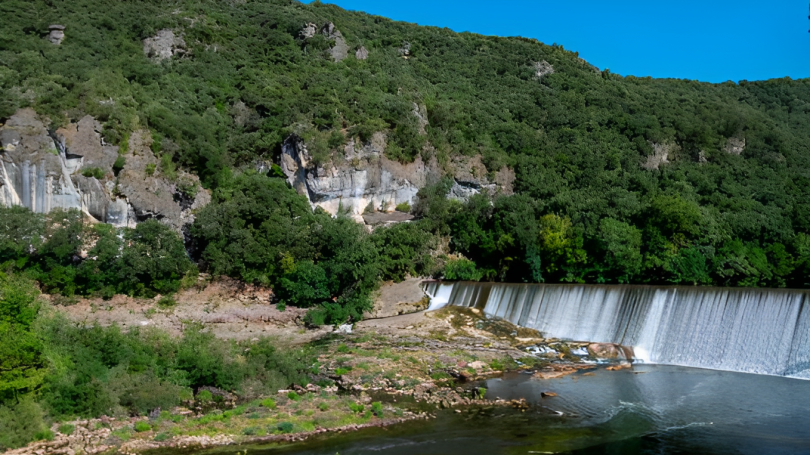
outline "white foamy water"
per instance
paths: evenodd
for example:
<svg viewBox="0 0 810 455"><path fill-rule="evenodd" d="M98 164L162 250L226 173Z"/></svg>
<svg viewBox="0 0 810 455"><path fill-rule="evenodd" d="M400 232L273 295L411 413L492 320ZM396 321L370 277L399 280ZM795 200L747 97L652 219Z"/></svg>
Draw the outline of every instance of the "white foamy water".
<svg viewBox="0 0 810 455"><path fill-rule="evenodd" d="M480 308L488 315L502 318L521 326L537 329L549 337L586 341L616 343L634 347L637 359L647 362L763 374L810 378L810 291L798 290L685 287L520 284L455 282L425 282L424 287L431 299L431 311L449 305Z"/></svg>

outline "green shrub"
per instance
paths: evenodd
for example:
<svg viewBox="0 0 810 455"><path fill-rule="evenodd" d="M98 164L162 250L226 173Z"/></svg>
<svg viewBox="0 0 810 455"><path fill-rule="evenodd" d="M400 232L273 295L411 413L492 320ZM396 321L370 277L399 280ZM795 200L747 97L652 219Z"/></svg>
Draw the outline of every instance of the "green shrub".
<svg viewBox="0 0 810 455"><path fill-rule="evenodd" d="M75 426L71 424L63 424L58 427L58 428L59 433L70 436L75 430Z"/></svg>
<svg viewBox="0 0 810 455"><path fill-rule="evenodd" d="M335 375L340 376L342 376L350 372L351 370L348 368L342 367L338 367L335 371Z"/></svg>
<svg viewBox="0 0 810 455"><path fill-rule="evenodd" d="M276 427L277 431L281 432L282 433L291 433L293 430L294 426L292 423L288 422L280 422Z"/></svg>
<svg viewBox="0 0 810 455"><path fill-rule="evenodd" d="M114 175L117 176L120 172L124 168L126 164L126 160L124 156L119 155L114 163L113 168Z"/></svg>
<svg viewBox="0 0 810 455"><path fill-rule="evenodd" d="M204 403L213 401L213 397L210 391L206 390L202 390L197 393L196 398L199 401Z"/></svg>
<svg viewBox="0 0 810 455"><path fill-rule="evenodd" d="M301 399L301 396L297 393L295 391L291 391L287 393L287 396L290 400L297 401Z"/></svg>
<svg viewBox="0 0 810 455"><path fill-rule="evenodd" d="M147 176L154 176L156 169L156 164L154 163L148 163L145 168L145 172Z"/></svg>
<svg viewBox="0 0 810 455"><path fill-rule="evenodd" d="M363 404L357 403L349 403L349 408L353 413L357 413L357 414L361 413L365 410L365 406Z"/></svg>
<svg viewBox="0 0 810 455"><path fill-rule="evenodd" d="M137 432L142 432L151 431L151 427L148 422L142 421L137 421L134 426L134 430Z"/></svg>
<svg viewBox="0 0 810 455"><path fill-rule="evenodd" d="M171 434L165 432L161 432L156 435L153 440L157 442L163 442L170 439L171 438Z"/></svg>
<svg viewBox="0 0 810 455"><path fill-rule="evenodd" d="M254 427L248 427L244 429L243 428L242 433L243 435L252 436L257 434L258 432L258 428Z"/></svg>
<svg viewBox="0 0 810 455"><path fill-rule="evenodd" d="M158 306L162 308L171 308L177 305L177 301L175 300L173 296L168 295L166 296L162 296L158 302Z"/></svg>
<svg viewBox="0 0 810 455"><path fill-rule="evenodd" d="M397 205L396 206L396 210L400 212L403 212L408 213L411 211L411 207L409 203L407 202L403 202Z"/></svg>
<svg viewBox="0 0 810 455"><path fill-rule="evenodd" d="M41 438L47 430L43 418L43 414L40 406L29 397L25 397L18 404L11 406L0 406L0 439L0 447L7 448L16 448L21 447L34 440Z"/></svg>
<svg viewBox="0 0 810 455"><path fill-rule="evenodd" d="M448 261L445 266L444 273L444 279L455 281L480 281L483 277L483 273L477 269L475 262L467 259L454 259Z"/></svg>
<svg viewBox="0 0 810 455"><path fill-rule="evenodd" d="M371 408L372 413L377 417L382 417L383 415L383 410L382 403L380 402L373 402Z"/></svg>
<svg viewBox="0 0 810 455"><path fill-rule="evenodd" d="M326 411L329 409L329 405L325 402L320 402L322 403L319 403L318 407L320 411Z"/></svg>
<svg viewBox="0 0 810 455"><path fill-rule="evenodd" d="M103 170L94 166L93 168L87 168L82 170L82 174L84 177L93 178L100 180L104 178L105 174Z"/></svg>
<svg viewBox="0 0 810 455"><path fill-rule="evenodd" d="M275 400L271 398L269 398L262 400L261 405L261 406L265 407L269 409L274 409L276 408L276 404Z"/></svg>

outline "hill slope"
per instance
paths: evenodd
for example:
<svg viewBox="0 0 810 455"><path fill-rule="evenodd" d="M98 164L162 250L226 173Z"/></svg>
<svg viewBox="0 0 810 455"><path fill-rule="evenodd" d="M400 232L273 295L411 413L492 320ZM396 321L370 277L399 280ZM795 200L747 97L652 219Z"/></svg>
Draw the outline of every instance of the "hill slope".
<svg viewBox="0 0 810 455"><path fill-rule="evenodd" d="M308 284L339 280L328 292L296 297L311 303L343 294L369 272L343 265L401 254L398 273L435 273L450 278L525 281L647 282L763 286L807 286L810 260L810 161L810 80L783 80L717 84L617 76L593 67L573 53L529 39L488 37L402 23L321 4L304 5L290 0L138 2L3 1L0 10L7 20L0 34L0 119L27 105L50 117L55 129L89 113L102 122L106 142L122 145L134 130L149 128L163 167L179 166L197 174L214 193L214 202L201 212L192 232L205 266L212 271L272 285L291 273ZM448 174L456 156L479 157L489 174L505 167L515 170L514 196L474 197L464 205L443 201L452 180L424 188L415 211L424 221L391 233L375 233L375 247L365 252L351 242L368 242L361 232L339 246L323 239L280 239L279 230L305 231L331 222L302 218L300 203L288 201L281 186L234 175L278 158L283 141L292 133L302 137L315 165L341 161L346 143L367 143L380 131L386 136L385 156L396 161L433 160ZM451 237L450 252L467 256L474 264L454 256L436 261L412 259L423 254L425 234ZM65 40L56 46L44 38L51 23L65 24ZM251 211L273 201L274 223ZM283 266L283 257L312 269Z"/></svg>

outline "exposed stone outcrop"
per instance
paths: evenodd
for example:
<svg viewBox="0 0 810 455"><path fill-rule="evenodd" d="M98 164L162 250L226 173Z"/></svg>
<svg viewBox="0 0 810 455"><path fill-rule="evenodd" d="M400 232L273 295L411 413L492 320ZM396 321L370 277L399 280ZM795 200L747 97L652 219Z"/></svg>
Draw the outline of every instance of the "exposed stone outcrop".
<svg viewBox="0 0 810 455"><path fill-rule="evenodd" d="M53 24L49 26L49 32L48 39L51 43L56 45L60 45L63 40L65 36L64 31L66 26L57 24Z"/></svg>
<svg viewBox="0 0 810 455"><path fill-rule="evenodd" d="M350 49L343 36L339 30L335 26L332 22L328 22L322 27L321 32L327 39L334 42L333 46L330 48L329 52L333 59L337 62L341 61L347 57Z"/></svg>
<svg viewBox="0 0 810 455"><path fill-rule="evenodd" d="M412 113L416 118L418 122L420 135L426 135L427 133L426 128L429 124L426 106L422 104L418 104L414 102L413 105L413 109Z"/></svg>
<svg viewBox="0 0 810 455"><path fill-rule="evenodd" d="M555 71L552 65L544 60L542 61L534 63L535 77L537 80L541 80L544 76L549 75L554 73Z"/></svg>
<svg viewBox="0 0 810 455"><path fill-rule="evenodd" d="M330 162L319 165L314 163L302 139L295 135L291 136L283 143L280 166L292 186L301 194L307 196L313 207L320 207L334 215L341 209L348 212L355 220L371 225L382 225L410 220L411 216L404 213L388 217L374 215L368 212L384 212L392 214L400 203L415 204L418 190L429 183L437 181L443 173L434 157L426 164L419 155L413 163L405 164L390 160L384 156L386 143L384 134L379 132L374 134L368 143L362 145L352 138L345 147L343 156L335 158ZM513 170L505 167L496 172L492 181L480 155L470 157L461 156L453 159L448 170L455 182L447 197L464 201L474 194L484 192L491 194L511 194L515 175ZM415 106L415 115L424 115L419 113L420 108Z"/></svg>
<svg viewBox="0 0 810 455"><path fill-rule="evenodd" d="M305 40L314 37L317 32L317 25L313 23L306 23L300 32L300 37Z"/></svg>
<svg viewBox="0 0 810 455"><path fill-rule="evenodd" d="M679 148L676 145L668 143L650 143L653 149L653 154L646 157L646 160L641 165L641 167L647 170L658 170L662 164L666 164L670 162L668 158Z"/></svg>
<svg viewBox="0 0 810 455"><path fill-rule="evenodd" d="M744 152L746 147L746 143L745 138L732 137L728 139L728 140L724 148L725 152L734 155L740 155Z"/></svg>
<svg viewBox="0 0 810 455"><path fill-rule="evenodd" d="M38 213L47 213L56 208L78 209L97 221L109 223L119 227L132 226L140 220L155 217L179 231L183 225L193 221L192 211L208 203L210 196L200 186L197 178L181 172L175 182L159 176L158 161L148 148L151 138L147 132L136 132L131 137L125 166L117 179L112 169L119 156L118 147L105 144L101 136L101 125L89 115L50 134L46 127L48 120L39 117L33 109L21 109L0 128L0 203L5 206L22 205ZM177 188L180 181L187 192L195 193L193 200ZM150 164L158 173L152 176L146 170Z"/></svg>
<svg viewBox="0 0 810 455"><path fill-rule="evenodd" d="M450 166L454 182L447 196L452 199L465 201L474 195L483 192L493 195L497 193L504 194L512 194L512 187L515 177L514 171L505 166L495 174L494 182L488 179L488 171L483 163L480 154L472 157L458 156L453 158Z"/></svg>
<svg viewBox="0 0 810 455"><path fill-rule="evenodd" d="M186 44L182 37L175 34L173 30L168 29L164 29L157 32L155 36L143 40L143 49L146 56L157 62L168 59L186 52L185 48Z"/></svg>
<svg viewBox="0 0 810 455"><path fill-rule="evenodd" d="M368 206L377 211L393 212L398 204L405 202L413 205L417 191L426 184L432 176L438 177L439 173L437 163L425 163L419 156L413 163L403 164L384 157L385 139L384 133L376 133L367 144L360 144L351 139L344 149L344 158L328 164L317 165L313 163L304 143L298 136L290 136L282 146L281 167L291 184L299 193L307 196L313 206L321 207L331 214L336 214L341 207L349 212L358 222L362 222L362 215Z"/></svg>
<svg viewBox="0 0 810 455"><path fill-rule="evenodd" d="M359 47L361 48L358 48L355 54L356 59L361 60L365 60L368 58L369 54L368 50L363 46Z"/></svg>
<svg viewBox="0 0 810 455"><path fill-rule="evenodd" d="M128 153L124 156L126 163L118 178L118 191L125 196L132 207L137 222L152 218L158 219L179 231L185 225L193 222L193 211L206 205L210 200L210 195L202 189L196 176L180 171L175 182L164 177L161 173L158 160L151 150L151 137L148 131L141 130L133 133L129 139ZM186 187L195 188L193 197L182 192L177 182L185 182Z"/></svg>

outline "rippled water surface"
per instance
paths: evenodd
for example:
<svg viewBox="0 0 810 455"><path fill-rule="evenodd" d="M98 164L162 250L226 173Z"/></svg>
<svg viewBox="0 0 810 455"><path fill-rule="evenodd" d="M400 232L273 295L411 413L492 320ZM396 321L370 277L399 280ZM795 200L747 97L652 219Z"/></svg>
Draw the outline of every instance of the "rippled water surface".
<svg viewBox="0 0 810 455"><path fill-rule="evenodd" d="M389 429L375 429L355 434L321 438L302 445L269 448L249 447L248 454L433 454L438 455L567 453L572 454L810 454L810 381L776 377L667 366L638 366L632 371L598 371L593 375L580 374L559 379L540 381L522 373L488 381L488 396L507 399L524 398L534 406L525 412L501 408L488 408L443 412L429 422L413 422ZM557 397L542 398L540 394L547 391L558 393ZM245 447L227 449L224 453L242 451Z"/></svg>

